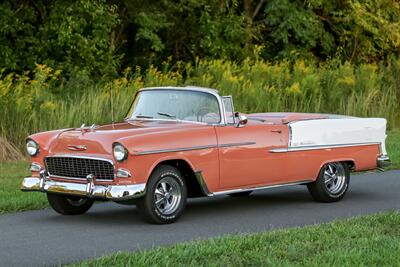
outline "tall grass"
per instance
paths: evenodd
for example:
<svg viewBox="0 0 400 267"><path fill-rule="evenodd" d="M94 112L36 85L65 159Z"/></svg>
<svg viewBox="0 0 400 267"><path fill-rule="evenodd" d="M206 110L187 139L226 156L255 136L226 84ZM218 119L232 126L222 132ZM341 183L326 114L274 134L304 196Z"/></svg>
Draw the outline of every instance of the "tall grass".
<svg viewBox="0 0 400 267"><path fill-rule="evenodd" d="M247 60L242 63L218 60L198 60L196 64L186 64L180 63L170 66L166 63L160 70L155 68L127 70L121 78L105 81L95 81L83 76L65 81L60 71L54 70L44 65L38 65L34 72L21 75L9 74L0 76L0 137L22 150L26 136L33 133L57 128L78 127L82 124L111 122L110 101L110 90L112 87L115 116L120 121L126 113L136 91L142 87L166 85L196 85L216 88L224 95L233 95L236 109L243 112L300 111L345 114L366 117L384 117L388 119L390 127L400 127L400 60L394 60L387 65L367 64L355 66L348 63L339 63L333 60L320 66L315 63L300 61L293 63L284 62L272 63L259 60Z"/></svg>

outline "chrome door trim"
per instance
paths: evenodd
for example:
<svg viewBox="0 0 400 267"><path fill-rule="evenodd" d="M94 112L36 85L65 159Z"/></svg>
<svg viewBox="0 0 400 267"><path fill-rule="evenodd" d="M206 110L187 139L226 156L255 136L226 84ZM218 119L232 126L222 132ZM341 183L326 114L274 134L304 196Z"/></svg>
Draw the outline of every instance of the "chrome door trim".
<svg viewBox="0 0 400 267"><path fill-rule="evenodd" d="M157 154L162 153L179 152L197 150L207 149L214 148L221 148L238 146L253 145L257 143L255 142L241 142L239 143L229 143L217 145L218 144L212 145L197 146L182 148L163 149L157 150L152 150L142 151L134 153L136 156L142 155Z"/></svg>
<svg viewBox="0 0 400 267"><path fill-rule="evenodd" d="M237 143L232 143L220 144L219 146L220 148L231 147L238 146L253 145L257 143L255 142L241 142Z"/></svg>
<svg viewBox="0 0 400 267"><path fill-rule="evenodd" d="M157 154L161 153L178 152L196 150L208 149L212 148L216 148L219 146L215 144L215 145L196 146L183 148L164 149L156 150L150 150L138 152L135 153L135 155L142 155Z"/></svg>
<svg viewBox="0 0 400 267"><path fill-rule="evenodd" d="M375 142L368 142L366 143L360 143L342 144L326 145L306 146L293 147L285 148L278 148L269 150L269 152L274 153L283 153L300 151L315 150L325 149L338 148L350 147L361 146L376 145L381 143Z"/></svg>

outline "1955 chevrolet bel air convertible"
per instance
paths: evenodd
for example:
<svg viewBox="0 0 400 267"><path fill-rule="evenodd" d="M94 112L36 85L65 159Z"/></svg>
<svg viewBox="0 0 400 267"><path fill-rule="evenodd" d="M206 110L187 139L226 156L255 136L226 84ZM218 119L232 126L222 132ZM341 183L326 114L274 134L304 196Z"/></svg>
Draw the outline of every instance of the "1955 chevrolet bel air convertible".
<svg viewBox="0 0 400 267"><path fill-rule="evenodd" d="M231 96L220 96L216 90L197 87L158 87L139 90L124 122L106 125L57 130L35 134L27 138L27 151L32 160L31 166L32 176L24 179L20 188L24 191L37 191L46 192L49 203L56 212L65 215L82 214L89 210L96 199L107 199L123 204L135 204L144 218L153 223L170 223L176 221L183 213L188 197L211 196L225 194L232 196L246 196L255 190L288 185L306 185L313 198L318 201L333 202L343 198L349 186L350 171L362 171L382 168L390 164L385 148L386 120L381 118L360 118L336 115L293 113L259 113L246 115L235 112Z"/></svg>

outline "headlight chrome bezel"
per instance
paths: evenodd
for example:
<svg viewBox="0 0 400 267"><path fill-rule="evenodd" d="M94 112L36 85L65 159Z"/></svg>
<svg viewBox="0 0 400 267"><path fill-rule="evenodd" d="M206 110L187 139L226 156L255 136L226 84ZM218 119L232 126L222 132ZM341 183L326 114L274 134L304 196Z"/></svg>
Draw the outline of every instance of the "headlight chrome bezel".
<svg viewBox="0 0 400 267"><path fill-rule="evenodd" d="M125 161L128 157L128 151L123 145L119 143L115 143L114 145L113 143L113 155L116 161L121 162Z"/></svg>
<svg viewBox="0 0 400 267"><path fill-rule="evenodd" d="M27 139L26 144L26 150L28 155L32 157L34 157L39 154L40 148L39 144L35 141L32 139Z"/></svg>

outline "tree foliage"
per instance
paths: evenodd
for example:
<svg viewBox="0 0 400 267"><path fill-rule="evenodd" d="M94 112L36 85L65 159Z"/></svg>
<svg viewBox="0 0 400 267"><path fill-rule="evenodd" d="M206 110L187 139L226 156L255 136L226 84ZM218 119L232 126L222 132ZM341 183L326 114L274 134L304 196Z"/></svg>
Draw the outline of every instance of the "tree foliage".
<svg viewBox="0 0 400 267"><path fill-rule="evenodd" d="M259 56L269 60L312 58L322 61L331 58L338 58L344 61L365 62L384 60L400 53L400 3L394 0L209 0L122 0L67 1L55 0L6 0L0 3L0 68L7 72L21 72L35 68L36 64L45 64L57 69L61 69L68 75L86 74L97 77L113 75L129 66L139 65L146 66L153 64L159 65L165 61L194 61L198 58L227 59L240 61L252 56L256 50Z"/></svg>
<svg viewBox="0 0 400 267"><path fill-rule="evenodd" d="M13 71L20 71L34 68L35 64L44 63L60 69L64 69L68 72L87 72L93 74L104 74L115 70L118 63L118 55L115 51L115 46L112 42L112 29L118 25L119 20L116 6L108 4L103 0L90 1L80 0L71 2L67 1L6 1L0 5L0 67Z"/></svg>

